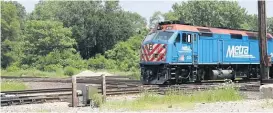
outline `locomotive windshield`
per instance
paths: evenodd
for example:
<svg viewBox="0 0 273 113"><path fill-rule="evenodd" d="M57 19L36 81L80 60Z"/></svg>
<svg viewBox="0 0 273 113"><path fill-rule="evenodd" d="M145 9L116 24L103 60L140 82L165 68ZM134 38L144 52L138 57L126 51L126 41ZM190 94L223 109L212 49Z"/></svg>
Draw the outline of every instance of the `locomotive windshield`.
<svg viewBox="0 0 273 113"><path fill-rule="evenodd" d="M148 35L146 37L144 41L144 42L152 40L161 40L165 41L169 40L169 39L174 33L175 32L165 31L159 31L157 32L151 33Z"/></svg>
<svg viewBox="0 0 273 113"><path fill-rule="evenodd" d="M153 38L156 34L155 32L152 33L147 35L144 41L145 42L152 40Z"/></svg>

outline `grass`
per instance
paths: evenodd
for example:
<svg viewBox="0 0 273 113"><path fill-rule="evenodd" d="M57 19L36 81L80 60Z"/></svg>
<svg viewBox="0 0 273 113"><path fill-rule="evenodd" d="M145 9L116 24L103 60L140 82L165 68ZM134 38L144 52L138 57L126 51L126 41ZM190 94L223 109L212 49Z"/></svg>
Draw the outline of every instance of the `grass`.
<svg viewBox="0 0 273 113"><path fill-rule="evenodd" d="M28 69L30 70L21 70L13 71L1 70L1 76L18 76L18 77L22 76L37 77L48 77L59 78L70 77L66 75L64 75L62 71L52 72L48 72L32 69Z"/></svg>
<svg viewBox="0 0 273 113"><path fill-rule="evenodd" d="M241 100L242 98L237 90L233 88L225 88L223 89L217 89L205 91L197 91L190 95L188 94L184 94L177 90L171 90L165 95L160 95L148 92L141 94L141 96L134 100L129 100L117 101L107 102L103 104L102 103L101 109L104 110L117 110L122 109L135 111L144 110L157 110L164 111L169 109L170 108L186 109L191 108L196 104L194 103L206 103L224 101L232 101Z"/></svg>
<svg viewBox="0 0 273 113"><path fill-rule="evenodd" d="M96 72L106 72L110 73L114 75L127 76L131 78L136 80L140 80L140 72L128 72L122 71L111 69L112 70L100 69L96 70L92 69L90 69L91 71Z"/></svg>
<svg viewBox="0 0 273 113"><path fill-rule="evenodd" d="M21 76L38 77L45 77L56 78L60 78L71 77L69 76L64 74L64 70L62 70L60 69L55 72L50 72L42 71L34 69L29 69L25 70L19 70L13 71L1 70L1 76L15 76L19 77ZM140 73L138 72L123 72L112 70L92 70L90 71L97 72L108 72L115 75L126 76L128 76L133 79L139 80L140 76ZM76 73L77 74L81 72L82 71L84 70L77 70Z"/></svg>
<svg viewBox="0 0 273 113"><path fill-rule="evenodd" d="M5 81L3 82L2 80L1 85L1 91L10 91L19 90L23 90L27 89L27 87L23 82L17 81Z"/></svg>
<svg viewBox="0 0 273 113"><path fill-rule="evenodd" d="M115 71L117 72L110 72L113 73L115 75L125 76L129 76L131 78L136 80L140 80L140 72L121 72Z"/></svg>

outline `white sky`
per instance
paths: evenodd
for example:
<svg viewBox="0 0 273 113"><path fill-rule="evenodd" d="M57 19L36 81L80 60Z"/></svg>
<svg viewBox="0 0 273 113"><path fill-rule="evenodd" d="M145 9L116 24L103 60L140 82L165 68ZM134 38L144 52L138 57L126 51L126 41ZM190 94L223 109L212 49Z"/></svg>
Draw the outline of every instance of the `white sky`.
<svg viewBox="0 0 273 113"><path fill-rule="evenodd" d="M124 9L128 11L136 12L140 14L142 16L149 20L150 16L156 11L167 12L172 9L172 5L176 2L180 2L181 0L180 1L176 0L120 0L120 4L122 7ZM256 14L258 13L257 6L257 0L238 0L241 7L247 8L246 9L249 14ZM20 3L25 7L27 12L32 12L35 6L38 2L38 0L16 0ZM273 0L266 0L266 7L267 11L266 13L267 17L273 17Z"/></svg>

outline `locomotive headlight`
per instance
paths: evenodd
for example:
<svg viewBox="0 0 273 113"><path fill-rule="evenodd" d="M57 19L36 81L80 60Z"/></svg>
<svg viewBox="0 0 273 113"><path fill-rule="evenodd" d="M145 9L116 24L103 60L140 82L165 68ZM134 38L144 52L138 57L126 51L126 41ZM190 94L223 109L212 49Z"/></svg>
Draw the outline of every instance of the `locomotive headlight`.
<svg viewBox="0 0 273 113"><path fill-rule="evenodd" d="M163 28L163 26L159 25L157 26L157 30L162 30Z"/></svg>
<svg viewBox="0 0 273 113"><path fill-rule="evenodd" d="M153 48L153 44L149 44L149 50L152 50Z"/></svg>

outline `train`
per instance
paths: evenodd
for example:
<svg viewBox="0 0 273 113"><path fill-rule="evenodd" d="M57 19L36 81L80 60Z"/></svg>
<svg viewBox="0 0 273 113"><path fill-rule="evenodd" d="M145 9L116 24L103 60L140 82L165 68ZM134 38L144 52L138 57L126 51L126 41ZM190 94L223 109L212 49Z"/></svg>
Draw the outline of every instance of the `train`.
<svg viewBox="0 0 273 113"><path fill-rule="evenodd" d="M213 80L228 79L233 80L237 78L247 79L256 78L260 78L260 60L259 45L258 32L239 29L219 28L215 27L197 26L179 21L165 21L159 23L155 29L151 30L141 43L140 56L141 80L143 84L177 84L193 82L199 82L205 80ZM273 79L273 67L271 66L273 63L273 38L272 34L268 33L266 34L267 42L267 54L269 55L264 57L268 66L270 66L269 76Z"/></svg>

